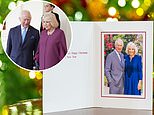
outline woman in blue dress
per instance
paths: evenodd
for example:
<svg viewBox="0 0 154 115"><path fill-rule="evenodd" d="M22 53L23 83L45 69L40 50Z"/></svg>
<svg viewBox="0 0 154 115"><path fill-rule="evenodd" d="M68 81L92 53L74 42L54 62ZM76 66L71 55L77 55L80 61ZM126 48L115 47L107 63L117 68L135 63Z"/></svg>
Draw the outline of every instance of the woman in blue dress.
<svg viewBox="0 0 154 115"><path fill-rule="evenodd" d="M129 95L141 95L142 81L142 60L141 56L137 55L138 51L137 47L136 46L133 42L129 42L126 48L126 51L127 55L125 57L125 73L124 88L124 94Z"/></svg>

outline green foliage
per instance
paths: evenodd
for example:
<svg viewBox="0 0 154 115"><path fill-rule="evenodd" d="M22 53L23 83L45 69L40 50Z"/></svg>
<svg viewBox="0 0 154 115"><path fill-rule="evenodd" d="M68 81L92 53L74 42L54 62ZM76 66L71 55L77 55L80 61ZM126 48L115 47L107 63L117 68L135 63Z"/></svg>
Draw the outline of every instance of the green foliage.
<svg viewBox="0 0 154 115"><path fill-rule="evenodd" d="M90 18L85 8L81 6L81 1L79 0L73 0L69 3L63 4L61 7L62 9L70 19L71 20L75 20L75 16L76 12L81 12L83 17L82 18L81 22L82 21L89 21Z"/></svg>
<svg viewBox="0 0 154 115"><path fill-rule="evenodd" d="M0 23L2 23L5 18L6 17L10 10L9 11L8 6L10 2L10 0L0 0L0 7L1 5L0 10Z"/></svg>
<svg viewBox="0 0 154 115"><path fill-rule="evenodd" d="M8 105L16 103L22 100L29 99L39 98L41 97L37 89L37 83L36 81L29 78L28 71L26 73L28 74L24 74L20 71L21 69L12 63L7 57L3 51L2 46L0 43L0 61L2 62L2 66L0 68L0 111L4 105Z"/></svg>
<svg viewBox="0 0 154 115"><path fill-rule="evenodd" d="M21 100L29 99L38 98L39 96L38 92L37 91L35 82L27 77L20 75L18 71L20 70L17 69L15 70L10 70L6 72L5 72L4 76L5 88L6 95L5 100L5 104L9 105L10 104L16 103Z"/></svg>

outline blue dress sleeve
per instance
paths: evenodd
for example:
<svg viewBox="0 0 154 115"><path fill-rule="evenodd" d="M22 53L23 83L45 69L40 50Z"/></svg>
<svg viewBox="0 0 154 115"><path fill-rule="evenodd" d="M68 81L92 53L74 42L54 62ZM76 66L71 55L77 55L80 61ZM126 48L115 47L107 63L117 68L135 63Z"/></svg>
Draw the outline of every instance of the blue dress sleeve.
<svg viewBox="0 0 154 115"><path fill-rule="evenodd" d="M142 81L143 74L142 69L143 71L142 66L142 60L141 56L138 56L138 71L139 75L138 73L139 77L138 75L140 81L141 79Z"/></svg>

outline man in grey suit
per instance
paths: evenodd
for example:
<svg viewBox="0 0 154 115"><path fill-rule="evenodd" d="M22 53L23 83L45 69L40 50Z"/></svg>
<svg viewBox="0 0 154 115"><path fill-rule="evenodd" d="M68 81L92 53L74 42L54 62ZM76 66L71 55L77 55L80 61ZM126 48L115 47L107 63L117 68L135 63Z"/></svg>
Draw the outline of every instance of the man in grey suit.
<svg viewBox="0 0 154 115"><path fill-rule="evenodd" d="M109 93L112 94L123 94L124 82L124 68L125 64L124 60L124 56L121 52L123 48L123 42L119 37L115 42L115 50L108 55L106 59L105 72L106 77L108 81L109 87Z"/></svg>

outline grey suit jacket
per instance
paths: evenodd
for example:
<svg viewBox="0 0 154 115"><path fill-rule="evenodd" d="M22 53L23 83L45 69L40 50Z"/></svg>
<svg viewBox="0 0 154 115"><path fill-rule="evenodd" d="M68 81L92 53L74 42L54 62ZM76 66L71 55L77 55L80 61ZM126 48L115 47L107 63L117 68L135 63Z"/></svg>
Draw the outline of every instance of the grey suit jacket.
<svg viewBox="0 0 154 115"><path fill-rule="evenodd" d="M125 69L124 65L125 67L124 56L122 53L122 61L120 61L117 54L115 50L109 54L106 59L105 72L105 74L110 85L111 83L115 85L118 84L121 78L124 78L124 67Z"/></svg>

